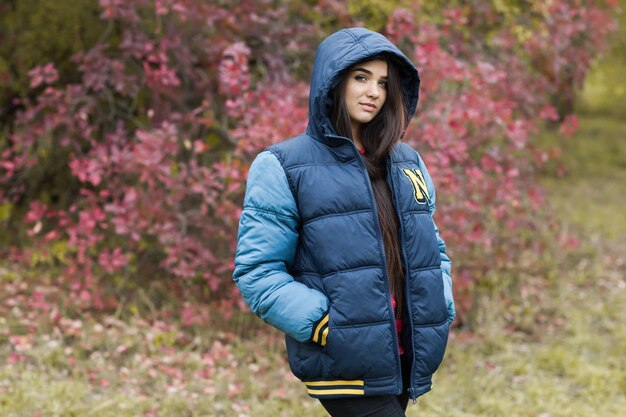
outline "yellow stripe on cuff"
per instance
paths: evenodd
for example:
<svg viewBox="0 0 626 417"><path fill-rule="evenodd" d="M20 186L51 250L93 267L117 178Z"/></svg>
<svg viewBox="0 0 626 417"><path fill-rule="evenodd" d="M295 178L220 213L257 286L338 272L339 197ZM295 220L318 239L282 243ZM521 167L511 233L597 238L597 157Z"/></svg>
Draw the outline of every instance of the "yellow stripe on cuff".
<svg viewBox="0 0 626 417"><path fill-rule="evenodd" d="M329 328L328 327L323 331L322 335L322 339L321 344L323 346L327 345L326 344L328 333Z"/></svg>
<svg viewBox="0 0 626 417"><path fill-rule="evenodd" d="M320 337L319 333L322 327L327 323L329 319L329 315L327 314L320 322L317 326L315 330L313 340L315 343L319 343Z"/></svg>

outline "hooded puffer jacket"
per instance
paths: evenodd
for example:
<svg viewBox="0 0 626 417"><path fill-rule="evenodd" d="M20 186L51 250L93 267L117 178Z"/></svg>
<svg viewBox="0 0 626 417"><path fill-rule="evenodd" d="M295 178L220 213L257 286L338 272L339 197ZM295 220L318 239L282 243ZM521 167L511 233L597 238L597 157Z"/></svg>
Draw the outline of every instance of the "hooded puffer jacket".
<svg viewBox="0 0 626 417"><path fill-rule="evenodd" d="M309 396L320 398L397 394L402 393L402 373L398 345L402 345L411 366L410 397L414 399L430 390L432 376L442 360L447 342L449 325L455 315L451 289L450 262L432 217L435 207L435 189L421 157L405 143L398 143L388 161L388 181L400 223L399 233L405 274L405 301L403 340L398 341L381 232L370 179L361 157L352 141L335 133L328 118L332 100L329 94L339 81L342 72L355 63L374 57L387 56L399 65L409 120L414 115L418 98L419 78L417 70L404 54L380 34L361 28L338 31L321 43L316 56L311 84L309 123L306 133L271 147L259 154L251 166L240 223L234 278L246 302L255 314L285 333L289 362L292 372L305 383Z"/></svg>

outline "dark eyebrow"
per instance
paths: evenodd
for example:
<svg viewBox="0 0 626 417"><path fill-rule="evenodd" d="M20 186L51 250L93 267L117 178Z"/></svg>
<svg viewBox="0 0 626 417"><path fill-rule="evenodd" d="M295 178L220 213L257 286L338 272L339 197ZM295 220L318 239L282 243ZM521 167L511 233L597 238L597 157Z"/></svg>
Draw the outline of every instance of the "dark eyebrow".
<svg viewBox="0 0 626 417"><path fill-rule="evenodd" d="M353 69L354 72L359 71L363 72L369 75L373 75L373 73L371 71L361 67L360 67ZM385 76L380 77L383 79L387 79L389 77Z"/></svg>

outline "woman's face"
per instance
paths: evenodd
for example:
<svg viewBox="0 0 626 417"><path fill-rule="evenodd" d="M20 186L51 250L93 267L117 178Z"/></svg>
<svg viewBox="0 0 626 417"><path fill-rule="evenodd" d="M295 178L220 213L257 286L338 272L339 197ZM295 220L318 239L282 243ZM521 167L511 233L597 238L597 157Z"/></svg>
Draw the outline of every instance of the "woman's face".
<svg viewBox="0 0 626 417"><path fill-rule="evenodd" d="M349 71L346 85L345 94L346 107L350 118L353 134L357 132L360 125L370 122L380 111L387 97L387 63L383 60L376 59L356 65Z"/></svg>

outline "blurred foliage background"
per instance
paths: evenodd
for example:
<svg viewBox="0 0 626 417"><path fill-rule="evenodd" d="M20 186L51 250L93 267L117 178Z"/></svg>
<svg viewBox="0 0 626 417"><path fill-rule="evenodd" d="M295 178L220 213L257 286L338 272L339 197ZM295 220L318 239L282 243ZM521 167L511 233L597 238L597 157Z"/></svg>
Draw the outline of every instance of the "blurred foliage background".
<svg viewBox="0 0 626 417"><path fill-rule="evenodd" d="M37 66L53 62L58 66L62 84L73 83L80 81L80 75L76 66L70 59L75 53L89 49L112 28L99 18L100 6L94 0L61 1L43 0L6 0L0 4L0 123L5 130L9 124L16 109L12 99L16 97L24 97L31 93L29 71Z"/></svg>
<svg viewBox="0 0 626 417"><path fill-rule="evenodd" d="M25 163L0 189L20 196L0 205L0 285L0 415L187 416L322 416L323 412L288 372L281 335L236 306L229 270L237 215L248 163L258 149L300 128L307 111L303 102L315 44L340 27L360 24L381 32L411 16L423 31L438 29L448 62L472 65L474 56L492 64L503 58L499 35L507 29L531 79L544 77L556 85L548 47L535 61L521 46L545 29L544 11L555 1L521 0L422 1L396 0L304 0L140 2L138 23L122 15L103 18L105 10L123 13L127 4L110 0L3 0L0 9L0 175L10 171L8 163ZM556 109L520 152L510 155L521 166L545 160L527 181L541 185L545 204L511 232L484 212L478 220L492 219L494 232L484 240L472 239L473 228L451 227L471 251L456 246L455 266L474 275L471 280L461 273L454 276L459 304L465 313L452 336L448 356L436 378L434 391L410 408L409 415L580 417L618 416L626 408L625 253L626 109L626 0L618 0L614 16L619 24L601 54L592 49L593 65L580 84L567 71L547 101ZM145 177L168 176L153 189L141 182L141 170L119 173L105 170L85 179L97 152L109 152L121 143L129 147L127 166L154 150L171 149L160 167ZM263 100L270 118L251 113L252 123L229 108L243 92L234 93L218 74L231 59L249 66L249 73L233 73L232 85L251 84L248 98L295 98L275 107ZM86 81L84 54L103 42L109 47L95 54L93 73L115 60L124 61L120 77L137 81L120 87L107 78L103 91ZM74 147L58 146L65 130L46 130L59 115L95 127ZM176 3L208 5L221 13L210 28L205 21L181 24L172 8ZM136 217L123 210L103 221L99 210L115 201L117 190L137 198ZM142 76L144 70L159 70L158 53L164 53L180 84L173 88ZM137 49L149 44L157 52L126 59L121 52L129 29L147 36L135 38ZM506 136L499 132L476 148L472 161L480 167L480 156L495 156ZM16 133L26 149L34 135L33 165L7 155ZM130 235L112 233L121 218L145 226L135 247ZM439 91L431 91L435 101L464 92L464 83L447 81ZM422 32L395 34L401 47L413 54ZM81 254L66 232L74 229L79 237L100 238ZM184 224L184 235L199 239L162 243L158 236L174 236ZM470 210L443 192L447 212ZM158 208L171 209L173 219L159 230ZM38 77L51 76L55 99L43 93L49 85L32 83ZM92 260L93 277L77 267L80 255ZM188 43L164 46L168 28ZM497 265L479 257L489 251L506 253ZM577 132L566 138L558 127L578 126ZM450 119L423 120L419 123L448 126ZM273 55L276 45L291 41L296 45ZM186 262L162 267L167 255ZM54 63L56 75L44 74L47 64ZM482 24L471 27L462 23L467 17ZM84 86L77 100L71 85ZM281 126L278 121L286 113L294 117ZM179 193L183 196L170 204L166 197ZM277 125L274 130L252 129L261 125ZM97 234L77 227L96 225ZM60 211L69 213L65 219L51 218ZM572 204L572 196L580 196L586 203ZM584 9L587 2L564 2ZM426 98L425 114L435 105ZM569 39L571 48L583 41ZM74 106L57 112L68 101ZM210 242L207 250L195 242Z"/></svg>

